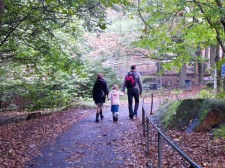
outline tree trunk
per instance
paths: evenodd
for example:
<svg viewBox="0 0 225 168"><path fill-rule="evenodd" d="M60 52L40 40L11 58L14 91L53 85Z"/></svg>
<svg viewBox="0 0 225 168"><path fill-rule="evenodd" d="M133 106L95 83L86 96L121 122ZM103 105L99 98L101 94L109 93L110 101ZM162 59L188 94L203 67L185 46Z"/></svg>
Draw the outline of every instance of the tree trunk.
<svg viewBox="0 0 225 168"><path fill-rule="evenodd" d="M186 64L184 63L181 70L180 69L179 76L179 86L181 87L185 86L185 80L187 79L186 68Z"/></svg>
<svg viewBox="0 0 225 168"><path fill-rule="evenodd" d="M157 72L158 74L161 70L161 63L159 62L156 63L157 67Z"/></svg>
<svg viewBox="0 0 225 168"><path fill-rule="evenodd" d="M225 74L223 74L223 77L221 73L222 78L223 92L225 92ZM224 59L225 57L225 53L223 51L222 53L222 59Z"/></svg>
<svg viewBox="0 0 225 168"><path fill-rule="evenodd" d="M194 78L196 78L197 74L197 65L196 64L192 65L194 66L194 70L193 75L194 73Z"/></svg>
<svg viewBox="0 0 225 168"><path fill-rule="evenodd" d="M5 4L4 4L3 0L0 0L0 29L2 25L3 16L5 8ZM2 58L2 53L0 53L0 58Z"/></svg>
<svg viewBox="0 0 225 168"><path fill-rule="evenodd" d="M215 75L216 79L217 87L216 88L218 93L220 90L221 85L222 87L221 72L221 67L216 67L216 77ZM216 49L215 64L220 61L220 47L219 42L216 48Z"/></svg>
<svg viewBox="0 0 225 168"><path fill-rule="evenodd" d="M206 46L204 56L207 61L205 64L204 62L204 65L203 70L205 75L207 73L208 75L208 71L207 71L209 67L209 63L208 65L209 61L208 62L209 59L209 48L207 47Z"/></svg>
<svg viewBox="0 0 225 168"><path fill-rule="evenodd" d="M202 52L200 48L198 46L198 51L195 53L198 58L199 56L199 60L197 64L198 64L198 83L202 83L203 81L203 74L204 76L203 71L203 65L200 60L201 60L202 56Z"/></svg>
<svg viewBox="0 0 225 168"><path fill-rule="evenodd" d="M215 45L211 45L210 48L210 71L212 78L213 76L214 82L214 88L215 90L217 88L216 75L217 77L216 72L215 68L216 68L215 64L216 50L216 46Z"/></svg>
<svg viewBox="0 0 225 168"><path fill-rule="evenodd" d="M216 50L216 46L215 45L211 45L210 48L210 65L211 73L212 77L214 74L215 64Z"/></svg>

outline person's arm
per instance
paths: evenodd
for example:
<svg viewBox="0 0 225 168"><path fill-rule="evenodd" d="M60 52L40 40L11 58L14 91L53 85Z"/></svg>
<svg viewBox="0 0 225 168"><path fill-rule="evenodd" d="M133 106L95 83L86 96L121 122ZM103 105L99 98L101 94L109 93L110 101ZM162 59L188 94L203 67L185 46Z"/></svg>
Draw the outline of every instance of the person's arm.
<svg viewBox="0 0 225 168"><path fill-rule="evenodd" d="M112 95L111 90L108 95L108 98L111 99L111 93Z"/></svg>
<svg viewBox="0 0 225 168"><path fill-rule="evenodd" d="M142 84L141 76L138 72L139 77L138 84L139 85L140 95L142 95L142 87L143 89Z"/></svg>
<svg viewBox="0 0 225 168"><path fill-rule="evenodd" d="M92 97L94 97L95 91L96 83L95 83L92 90Z"/></svg>
<svg viewBox="0 0 225 168"><path fill-rule="evenodd" d="M124 81L122 87L122 92L125 93L126 81L124 76Z"/></svg>
<svg viewBox="0 0 225 168"><path fill-rule="evenodd" d="M105 82L105 86L104 84L105 88L105 93L107 96L108 98L109 91L108 86L106 80Z"/></svg>

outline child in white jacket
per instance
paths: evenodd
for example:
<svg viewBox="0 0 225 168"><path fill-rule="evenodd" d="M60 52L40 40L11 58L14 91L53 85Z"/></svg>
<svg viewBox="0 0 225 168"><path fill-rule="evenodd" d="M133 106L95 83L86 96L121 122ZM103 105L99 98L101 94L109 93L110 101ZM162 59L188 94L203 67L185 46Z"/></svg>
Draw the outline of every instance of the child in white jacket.
<svg viewBox="0 0 225 168"><path fill-rule="evenodd" d="M120 92L119 89L118 85L114 84L111 91L110 92L108 96L108 97L111 101L111 110L113 117L113 121L118 121L118 117L119 105L120 101L119 99L120 95L124 95L124 93Z"/></svg>

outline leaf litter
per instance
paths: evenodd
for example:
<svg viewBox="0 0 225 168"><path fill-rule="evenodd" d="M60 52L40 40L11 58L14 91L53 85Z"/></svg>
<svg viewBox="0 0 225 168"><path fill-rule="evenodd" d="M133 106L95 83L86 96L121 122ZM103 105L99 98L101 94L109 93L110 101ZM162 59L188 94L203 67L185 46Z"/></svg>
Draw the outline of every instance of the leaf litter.
<svg viewBox="0 0 225 168"><path fill-rule="evenodd" d="M53 143L57 136L61 134L66 130L73 124L90 115L93 114L93 110L70 109L70 110L58 113L55 113L51 115L39 118L8 124L0 126L1 135L0 138L0 167L22 167L32 158L36 156L41 154L40 152L41 148L48 143Z"/></svg>
<svg viewBox="0 0 225 168"><path fill-rule="evenodd" d="M0 167L23 167L32 158L41 154L40 151L41 147L48 143L54 143L55 138L61 134L73 124L94 113L93 110L85 110L87 111L70 109L68 111L60 113L56 113L52 115L36 119L9 124L0 126L1 135L0 138ZM142 133L143 129L141 123L141 121L136 119L134 122L128 123L130 128L129 130L120 132L121 138L113 139L108 143L104 144L112 146L115 153L130 153L131 155L117 157L122 160L126 163L126 167L158 167L158 161L157 154L158 156L157 141L157 133L154 129L150 127L150 154L146 154L146 139ZM194 161L201 166L207 168L221 168L225 167L225 139L212 139L207 132L197 133L187 133L170 130L165 132L167 136ZM163 141L162 152L162 167L186 168L190 166L179 154ZM81 151L68 158L68 161L76 159L79 161L83 155L82 151ZM108 132L101 135L96 135L101 139L108 136ZM85 148L89 146L82 146Z"/></svg>

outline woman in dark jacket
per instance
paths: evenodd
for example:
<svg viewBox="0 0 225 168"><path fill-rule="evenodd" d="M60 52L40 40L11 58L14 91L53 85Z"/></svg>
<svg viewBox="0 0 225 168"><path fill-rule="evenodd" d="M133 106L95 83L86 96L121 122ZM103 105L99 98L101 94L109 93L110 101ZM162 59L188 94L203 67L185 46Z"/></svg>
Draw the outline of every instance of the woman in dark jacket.
<svg viewBox="0 0 225 168"><path fill-rule="evenodd" d="M99 73L97 76L96 82L95 82L92 93L94 101L97 106L96 117L96 122L99 122L99 118L98 120L99 115L99 113L102 120L104 116L103 117L102 111L103 103L105 103L106 95L107 97L109 92L108 87L106 81L105 82L103 74Z"/></svg>

